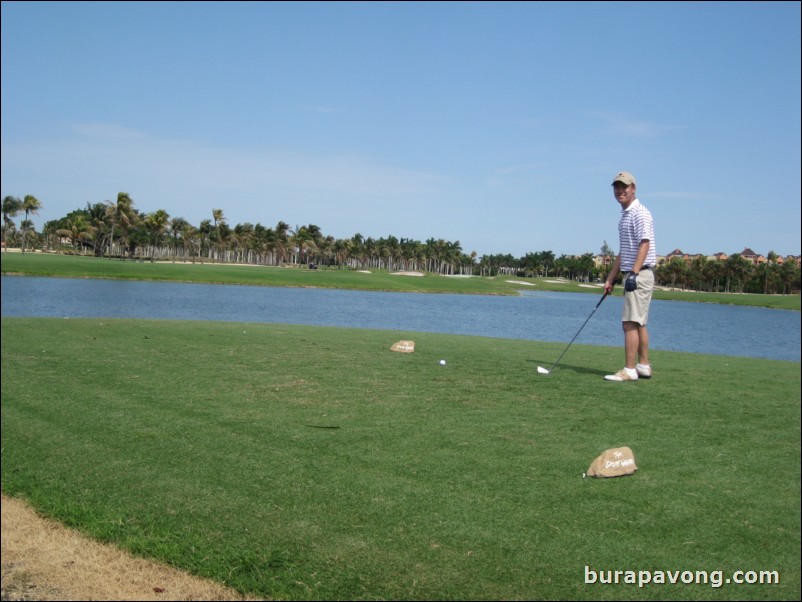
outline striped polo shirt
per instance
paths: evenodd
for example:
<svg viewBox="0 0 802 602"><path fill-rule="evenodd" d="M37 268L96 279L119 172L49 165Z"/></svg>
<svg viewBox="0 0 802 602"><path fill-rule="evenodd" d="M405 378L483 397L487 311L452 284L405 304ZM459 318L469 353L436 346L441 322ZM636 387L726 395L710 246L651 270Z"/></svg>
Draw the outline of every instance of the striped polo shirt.
<svg viewBox="0 0 802 602"><path fill-rule="evenodd" d="M653 219L648 209L636 198L627 209L623 209L619 223L620 257L621 261L620 266L621 271L627 272L632 270L636 259L639 245L642 240L649 240L650 244L648 253L643 265L654 267L657 259Z"/></svg>

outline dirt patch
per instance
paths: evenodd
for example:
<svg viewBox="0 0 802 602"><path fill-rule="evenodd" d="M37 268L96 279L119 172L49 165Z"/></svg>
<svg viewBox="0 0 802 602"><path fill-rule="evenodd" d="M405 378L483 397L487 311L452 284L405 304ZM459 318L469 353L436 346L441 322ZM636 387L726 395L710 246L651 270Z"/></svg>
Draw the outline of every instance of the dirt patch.
<svg viewBox="0 0 802 602"><path fill-rule="evenodd" d="M257 600L245 597L217 583L192 576L167 566L135 557L112 546L101 544L61 525L38 515L23 501L2 494L2 600L163 600L167 601L188 600Z"/></svg>

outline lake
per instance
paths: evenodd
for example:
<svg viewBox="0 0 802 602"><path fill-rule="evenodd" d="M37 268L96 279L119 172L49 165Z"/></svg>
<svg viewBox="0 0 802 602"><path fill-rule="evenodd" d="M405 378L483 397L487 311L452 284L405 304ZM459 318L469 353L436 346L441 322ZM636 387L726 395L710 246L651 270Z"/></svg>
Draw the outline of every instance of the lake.
<svg viewBox="0 0 802 602"><path fill-rule="evenodd" d="M517 297L473 295L408 293L130 281L2 276L2 316L89 318L133 318L281 323L402 331L399 337L410 338L415 331L569 343L591 313L599 297L592 294L524 291ZM654 300L650 311L650 349L795 361L800 361L800 312L738 306ZM620 316L623 300L619 297L608 297L600 306L574 343L623 347Z"/></svg>

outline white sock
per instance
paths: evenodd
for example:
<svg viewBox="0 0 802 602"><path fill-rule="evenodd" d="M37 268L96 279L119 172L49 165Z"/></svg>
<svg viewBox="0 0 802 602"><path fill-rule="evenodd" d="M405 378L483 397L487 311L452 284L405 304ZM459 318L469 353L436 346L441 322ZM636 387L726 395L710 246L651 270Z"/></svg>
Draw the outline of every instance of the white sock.
<svg viewBox="0 0 802 602"><path fill-rule="evenodd" d="M637 378L637 373L636 369L632 369L624 367L628 375L633 378Z"/></svg>
<svg viewBox="0 0 802 602"><path fill-rule="evenodd" d="M639 368L643 370L648 370L650 369L650 365L645 365L638 363L637 366L637 368Z"/></svg>

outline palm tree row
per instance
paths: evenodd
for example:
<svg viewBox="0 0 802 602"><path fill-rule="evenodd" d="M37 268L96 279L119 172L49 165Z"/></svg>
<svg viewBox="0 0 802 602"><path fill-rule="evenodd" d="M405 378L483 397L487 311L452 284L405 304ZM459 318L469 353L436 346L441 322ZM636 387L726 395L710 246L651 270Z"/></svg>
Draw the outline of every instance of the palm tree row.
<svg viewBox="0 0 802 602"><path fill-rule="evenodd" d="M471 274L475 263L475 254L464 255L459 242L430 239L425 242L391 236L379 239L367 238L358 233L349 239L338 239L324 235L320 227L312 224L292 228L281 220L273 227L243 223L232 228L228 225L222 209L212 209L212 219L202 221L197 227L180 217L171 217L163 208L147 215L137 211L128 193L120 193L116 202L88 204L85 209L77 209L61 219L46 223L43 232L43 245L47 248L68 247L73 252L111 258L129 259L145 257L152 260L234 263L247 263L269 265L297 264L358 269L419 270L447 274ZM9 205L9 212L4 211L4 234L13 231L13 205Z"/></svg>
<svg viewBox="0 0 802 602"><path fill-rule="evenodd" d="M732 254L725 260L711 260L705 257L696 257L689 263L679 257L674 257L656 268L656 279L661 285L690 290L713 292L758 293L767 294L788 294L800 291L800 267L792 262L779 263L777 253L770 252L765 263L755 265L739 254Z"/></svg>
<svg viewBox="0 0 802 602"><path fill-rule="evenodd" d="M29 238L43 248L111 258L195 262L243 263L279 266L289 264L357 269L415 270L449 275L512 276L520 277L551 276L586 282L606 278L610 261L598 265L592 252L578 256L556 255L551 251L528 253L519 259L507 254L477 256L463 252L460 243L431 238L424 242L392 236L376 239L358 234L344 240L327 236L314 224L292 227L280 220L273 228L245 222L230 228L222 209L212 209L211 219L203 220L197 227L180 217L171 217L163 208L147 215L137 210L129 194L122 191L114 202L87 204L86 209L77 209L60 219L46 223L41 235L35 233L29 214L37 214L42 205L30 194L21 201L15 197L3 198L3 241L7 250L9 235L18 240L24 252ZM715 292L793 293L800 291L800 269L791 262L778 263L776 254L770 252L766 263L756 266L736 253L725 261L696 258L690 263L675 257L655 269L656 282L661 286ZM12 218L24 211L25 217L18 233ZM605 241L601 256L610 257L614 253Z"/></svg>
<svg viewBox="0 0 802 602"><path fill-rule="evenodd" d="M24 211L25 217L20 224L21 230L21 247L23 254L26 250L27 236L34 228L33 222L29 218L30 215L36 215L41 207L41 202L32 195L26 195L21 201L18 197L10 196L4 197L2 201L3 225L3 238L4 248L8 249L8 233L16 231L14 222L11 218Z"/></svg>

